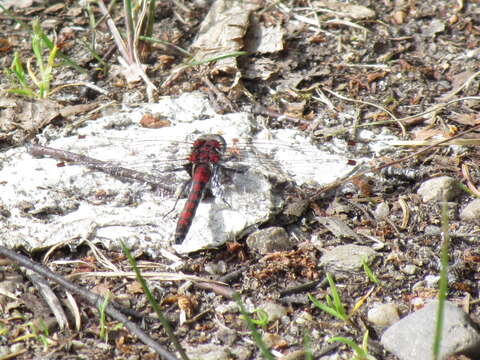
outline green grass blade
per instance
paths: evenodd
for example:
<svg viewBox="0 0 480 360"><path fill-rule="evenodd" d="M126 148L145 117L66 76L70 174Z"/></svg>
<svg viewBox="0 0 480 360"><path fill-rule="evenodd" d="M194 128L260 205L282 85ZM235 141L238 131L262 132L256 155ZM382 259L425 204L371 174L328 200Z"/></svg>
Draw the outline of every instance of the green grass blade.
<svg viewBox="0 0 480 360"><path fill-rule="evenodd" d="M363 338L362 343L362 347L367 353L368 351L368 342L369 332L367 329L366 331Z"/></svg>
<svg viewBox="0 0 480 360"><path fill-rule="evenodd" d="M347 338L341 337L333 337L326 340L329 342L334 342L334 341L343 343L351 348L356 354L360 359L367 359L368 357L368 353L366 353L364 349L363 349L352 340Z"/></svg>
<svg viewBox="0 0 480 360"><path fill-rule="evenodd" d="M16 88L17 89L7 89L6 92L17 95L33 98L35 97L35 95L31 89L25 88L20 89Z"/></svg>
<svg viewBox="0 0 480 360"><path fill-rule="evenodd" d="M124 253L128 259L130 264L135 272L137 281L141 284L143 290L150 304L156 313L167 335L172 342L174 346L179 353L182 359L187 360L189 359L184 350L178 341L172 329L170 324L161 311L158 304L150 291L146 282L138 268L135 260L128 249L122 240L120 243Z"/></svg>
<svg viewBox="0 0 480 360"><path fill-rule="evenodd" d="M155 15L156 1L154 0L150 0L147 18L147 25L145 30L144 35L148 37L151 37L153 33L153 27L155 20Z"/></svg>
<svg viewBox="0 0 480 360"><path fill-rule="evenodd" d="M154 38L147 36L139 36L139 39L145 41L154 42L152 43L157 43L168 46L172 48L173 48L187 57L192 57L193 55L186 50L172 43L167 41Z"/></svg>
<svg viewBox="0 0 480 360"><path fill-rule="evenodd" d="M330 273L327 273L327 279L329 283L330 289L333 299L333 301L335 308L339 314L341 314L342 318L346 320L348 319L348 317L346 313L337 290L335 283Z"/></svg>
<svg viewBox="0 0 480 360"><path fill-rule="evenodd" d="M212 62L232 57L236 57L249 54L245 51L236 51L228 54L218 56L199 61L193 59L193 60L188 63L189 66L194 66Z"/></svg>
<svg viewBox="0 0 480 360"><path fill-rule="evenodd" d="M310 294L308 294L308 296L310 300L316 307L325 312L343 321L346 321L346 317L345 319L333 306L329 306L320 302L316 299ZM329 298L327 294L327 301L328 299Z"/></svg>
<svg viewBox="0 0 480 360"><path fill-rule="evenodd" d="M366 259L364 258L363 257L362 262L363 269L368 278L371 282L375 284L379 284L379 280L378 279L369 266Z"/></svg>
<svg viewBox="0 0 480 360"><path fill-rule="evenodd" d="M305 355L304 359L307 360L313 360L313 357L312 344L310 336L307 334L305 334L304 337L304 347Z"/></svg>
<svg viewBox="0 0 480 360"><path fill-rule="evenodd" d="M102 340L106 342L107 342L108 338L107 337L106 316L106 312L105 312L107 305L109 301L109 294L107 294L104 299L103 303L99 306L100 318L100 331L99 335Z"/></svg>
<svg viewBox="0 0 480 360"><path fill-rule="evenodd" d="M252 335L252 336L260 351L263 357L268 360L274 360L274 358L270 351L264 342L260 334L257 330L256 326L252 320L249 313L246 310L242 303L240 295L236 292L233 297L239 308L240 312L243 316L243 318Z"/></svg>
<svg viewBox="0 0 480 360"><path fill-rule="evenodd" d="M449 224L447 203L444 199L442 206L442 235L443 239L440 256L441 269L440 269L439 292L439 297L436 321L436 326L433 347L433 359L438 360L440 357L443 324L444 320L444 310L447 292L448 282L447 271L448 273L448 262L449 236Z"/></svg>
<svg viewBox="0 0 480 360"><path fill-rule="evenodd" d="M20 60L19 53L15 51L13 62L12 60L11 70L14 74L16 79L20 84L23 87L28 87L28 83L27 83L25 70Z"/></svg>
<svg viewBox="0 0 480 360"><path fill-rule="evenodd" d="M268 324L269 318L267 313L262 309L256 309L252 312L256 314L257 314L258 319L250 318L253 323L258 326L262 327L262 328L267 326Z"/></svg>

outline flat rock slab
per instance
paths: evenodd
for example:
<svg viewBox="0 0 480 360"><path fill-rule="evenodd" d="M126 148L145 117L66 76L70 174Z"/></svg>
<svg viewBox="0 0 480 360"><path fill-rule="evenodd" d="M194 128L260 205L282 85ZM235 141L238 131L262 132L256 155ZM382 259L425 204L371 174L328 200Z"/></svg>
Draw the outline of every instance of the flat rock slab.
<svg viewBox="0 0 480 360"><path fill-rule="evenodd" d="M306 183L326 184L346 175L352 168L348 163L347 144L338 141L316 146L298 130L259 131L254 118L251 113L216 114L205 96L198 92L174 98L163 98L157 103L133 107L125 106L106 116L86 122L67 137L48 129L36 139L39 144L80 154L158 176L169 187L179 186L190 177L185 171L171 171L185 164L193 141L201 134L210 133L221 134L226 140L231 152L238 155L238 159L227 162L224 166L244 168L243 172L229 172L229 178L224 184L222 197L207 198L201 202L191 228L183 244L173 248L179 253L186 253L219 246L230 240L244 236L279 212L283 206L283 195L275 190L275 186L286 181L299 185ZM59 161L51 158L33 158L22 146L0 154L0 160L3 167L0 173L0 212L2 223L0 230L0 244L12 248L22 247L28 251L64 244L75 246L87 239L102 244L105 248L120 249L120 240L132 248L144 251L155 258L163 248L171 248L178 215L186 199L180 199L173 212L176 195L154 190L145 183L121 181L108 174L90 170L82 165L59 166ZM141 119L148 114L168 120L169 126L154 129L141 127Z"/></svg>
<svg viewBox="0 0 480 360"><path fill-rule="evenodd" d="M381 343L387 350L395 355L401 360L424 359L433 359L433 345L437 314L438 302L434 302L400 320L386 330L381 339ZM470 319L468 315L457 306L450 302L446 302L445 306L440 359L446 359L450 356L463 354L474 359L480 359L480 334L475 325Z"/></svg>

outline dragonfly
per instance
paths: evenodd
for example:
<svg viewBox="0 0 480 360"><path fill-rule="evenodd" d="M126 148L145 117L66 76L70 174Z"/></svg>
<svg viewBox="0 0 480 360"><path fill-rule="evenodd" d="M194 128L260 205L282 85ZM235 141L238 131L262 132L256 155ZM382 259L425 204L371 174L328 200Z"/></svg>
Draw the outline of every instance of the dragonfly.
<svg viewBox="0 0 480 360"><path fill-rule="evenodd" d="M191 178L189 185L188 197L178 218L175 231L173 236L175 244L182 244L190 229L200 202L205 196L209 189L215 197L222 197L222 188L226 172L244 173L247 167L241 163L244 159L252 168L273 166L276 162L267 154L265 149L273 144L277 148L276 155L281 154L284 150L293 151L292 145L276 140L268 141L264 140L256 142L254 147L250 141L231 143L227 153L227 142L220 134L205 134L198 137L190 145L177 140L176 145L182 147L191 147L187 156L179 156L183 163L182 169L186 169ZM126 165L100 160L64 150L36 145L29 145L28 152L36 157L41 156L48 156L60 160L82 165L95 170L103 171L116 177L132 179L151 184L168 194L173 194L177 188L176 179L170 175L172 170L180 170L171 166L169 171L164 161L162 167L150 155L144 156L153 163L148 166L152 168L161 167L163 173L161 176L143 171L134 170ZM328 162L327 155L313 155L304 145L289 157L288 162L298 168L310 169L315 162ZM104 143L116 142L123 143L124 147L135 149L134 141L113 137L102 139ZM299 158L300 150L306 151L306 161ZM345 167L350 168L343 159L339 161L338 157L330 159L332 163L340 161L345 162ZM235 167L224 165L227 161L236 162ZM152 139L152 147L161 142L157 139ZM101 146L96 146L97 154L102 154ZM284 176L282 180L291 179L284 173L278 176ZM257 191L262 195L262 189L251 189ZM222 199L224 203L230 206L228 200ZM330 166L331 172L335 172L334 167ZM76 145L82 143L77 138ZM128 156L118 154L121 158ZM174 164L178 164L175 156ZM278 170L275 174L279 174L282 170ZM141 164L135 164L143 168ZM250 158L247 162L245 158ZM251 191L246 189L246 193Z"/></svg>
<svg viewBox="0 0 480 360"><path fill-rule="evenodd" d="M199 204L204 197L210 183L218 186L210 186L213 190L218 188L220 163L227 147L226 141L221 135L215 134L206 134L197 138L193 145L187 163L183 166L191 175L188 197L180 214L175 232L174 239L176 244L180 244L185 238L189 230ZM84 165L93 169L100 170L116 176L130 178L152 183L157 184L157 178L147 173L140 172L130 169L119 167L115 165L82 155L58 149L32 144L28 144L27 149L30 154L37 157L47 155L62 160L72 161Z"/></svg>

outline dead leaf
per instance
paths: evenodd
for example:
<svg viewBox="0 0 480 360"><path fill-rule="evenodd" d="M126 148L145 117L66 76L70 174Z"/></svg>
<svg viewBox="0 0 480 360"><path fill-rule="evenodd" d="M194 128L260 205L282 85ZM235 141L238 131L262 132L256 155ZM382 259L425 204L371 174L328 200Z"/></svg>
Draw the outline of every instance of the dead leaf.
<svg viewBox="0 0 480 360"><path fill-rule="evenodd" d="M216 0L203 21L200 27L197 38L191 47L191 52L195 54L195 61L204 61L213 58L229 54L242 49L244 45L243 40L249 25L250 14L253 9L243 2L232 0ZM238 72L236 57L229 57L218 61L217 60L211 72L223 72L231 74Z"/></svg>
<svg viewBox="0 0 480 360"><path fill-rule="evenodd" d="M386 76L387 72L385 71L381 71L383 72L379 72L369 73L367 76L367 81L369 84L374 81L381 79L382 79Z"/></svg>
<svg viewBox="0 0 480 360"><path fill-rule="evenodd" d="M64 9L65 5L64 3L58 3L51 6L44 10L43 14L50 14L58 12L63 9Z"/></svg>
<svg viewBox="0 0 480 360"><path fill-rule="evenodd" d="M182 295L178 297L178 299L177 303L181 311L185 312L186 318L191 318L197 305L196 301L191 297L190 297Z"/></svg>
<svg viewBox="0 0 480 360"><path fill-rule="evenodd" d="M460 124L473 126L479 123L480 121L480 117L476 114L458 114L450 119Z"/></svg>
<svg viewBox="0 0 480 360"><path fill-rule="evenodd" d="M452 79L452 90L441 96L439 100L442 102L446 102L450 100L458 93L468 80L471 76L472 77L475 73L471 71L464 71L453 76Z"/></svg>
<svg viewBox="0 0 480 360"><path fill-rule="evenodd" d="M245 39L245 50L251 53L259 53L261 54L278 52L283 50L284 48L283 40L284 32L280 23L278 23L274 26L270 27L266 27L256 19L253 19L250 25L250 28Z"/></svg>
<svg viewBox="0 0 480 360"><path fill-rule="evenodd" d="M427 140L431 138L436 136L440 136L443 137L443 131L437 128L433 128L427 127L418 130L414 132L413 140Z"/></svg>
<svg viewBox="0 0 480 360"><path fill-rule="evenodd" d="M105 283L100 283L98 284L89 290L92 292L102 296L110 296L111 294L109 285Z"/></svg>
<svg viewBox="0 0 480 360"><path fill-rule="evenodd" d="M139 294L143 293L143 289L139 282L135 281L131 283L130 283L126 286L127 292L130 294Z"/></svg>
<svg viewBox="0 0 480 360"><path fill-rule="evenodd" d="M159 128L166 127L171 125L171 122L168 120L159 118L159 116L155 116L151 114L145 113L142 117L140 121L140 125L146 128Z"/></svg>
<svg viewBox="0 0 480 360"><path fill-rule="evenodd" d="M2 38L1 40L0 38L0 52L6 52L10 51L12 47L10 41L7 39Z"/></svg>
<svg viewBox="0 0 480 360"><path fill-rule="evenodd" d="M42 128L61 115L62 105L54 101L46 99L37 100L18 98L0 97L0 140L9 141L14 138L21 141L30 134L35 133Z"/></svg>
<svg viewBox="0 0 480 360"><path fill-rule="evenodd" d="M335 17L345 18L349 18L357 20L372 18L376 15L374 11L367 7L359 5L350 4L342 2L336 1L316 1L311 4L315 8L326 8L335 12Z"/></svg>
<svg viewBox="0 0 480 360"><path fill-rule="evenodd" d="M255 79L259 78L263 80L267 80L273 75L279 71L278 62L268 58L261 58L254 61L250 63L243 73L243 77L249 79Z"/></svg>
<svg viewBox="0 0 480 360"><path fill-rule="evenodd" d="M404 10L395 10L392 14L392 18L393 22L397 25L399 25L403 24L405 20L406 14Z"/></svg>

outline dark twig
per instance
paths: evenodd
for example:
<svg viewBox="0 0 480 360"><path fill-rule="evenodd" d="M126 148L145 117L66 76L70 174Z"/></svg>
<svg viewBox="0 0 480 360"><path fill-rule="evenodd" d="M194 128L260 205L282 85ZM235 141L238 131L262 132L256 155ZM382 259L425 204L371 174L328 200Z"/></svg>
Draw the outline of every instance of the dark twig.
<svg viewBox="0 0 480 360"><path fill-rule="evenodd" d="M311 290L315 288L320 284L320 288L321 287L327 284L327 279L325 278L322 280L317 280L287 288L284 289L279 292L280 297L293 294L295 293L299 293L305 291Z"/></svg>
<svg viewBox="0 0 480 360"><path fill-rule="evenodd" d="M232 298L235 293L235 291L229 287L220 285L215 283L205 282L196 282L198 283L194 283L194 285L200 288L211 290L217 294L223 296L227 298Z"/></svg>
<svg viewBox="0 0 480 360"><path fill-rule="evenodd" d="M28 144L26 147L28 152L33 156L38 157L45 156L49 156L58 160L72 162L76 164L84 166L93 170L101 171L118 178L136 180L141 182L150 184L157 188L171 193L175 192L175 187L167 185L164 180L150 174L114 165L110 163L86 156L63 150L34 144Z"/></svg>
<svg viewBox="0 0 480 360"><path fill-rule="evenodd" d="M46 267L32 261L24 256L2 246L0 246L0 254L13 260L20 265L55 282L71 292L76 294L88 302L89 304L98 308L104 301L104 297L88 291L68 281L62 277L56 274ZM105 312L114 319L123 323L125 327L138 337L142 342L149 346L161 356L165 359L170 360L177 360L177 357L165 349L159 344L148 336L145 332L123 314L119 311L110 305L107 305Z"/></svg>
<svg viewBox="0 0 480 360"><path fill-rule="evenodd" d="M217 279L217 281L225 283L229 283L237 279L246 271L247 267L241 267L240 269L233 271L224 275Z"/></svg>

